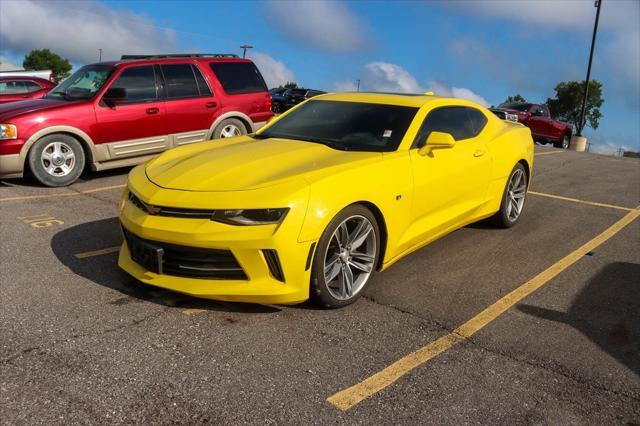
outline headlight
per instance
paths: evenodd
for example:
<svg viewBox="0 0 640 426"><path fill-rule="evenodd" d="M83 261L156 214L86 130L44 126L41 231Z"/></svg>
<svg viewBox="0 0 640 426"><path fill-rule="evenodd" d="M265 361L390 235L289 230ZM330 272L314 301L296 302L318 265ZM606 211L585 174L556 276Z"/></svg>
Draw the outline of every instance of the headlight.
<svg viewBox="0 0 640 426"><path fill-rule="evenodd" d="M216 210L210 220L235 225L255 225L274 224L279 223L283 220L289 209L287 208L276 208L272 209L255 209L233 210Z"/></svg>
<svg viewBox="0 0 640 426"><path fill-rule="evenodd" d="M15 125L11 124L0 124L0 139L16 139L17 137L17 128Z"/></svg>

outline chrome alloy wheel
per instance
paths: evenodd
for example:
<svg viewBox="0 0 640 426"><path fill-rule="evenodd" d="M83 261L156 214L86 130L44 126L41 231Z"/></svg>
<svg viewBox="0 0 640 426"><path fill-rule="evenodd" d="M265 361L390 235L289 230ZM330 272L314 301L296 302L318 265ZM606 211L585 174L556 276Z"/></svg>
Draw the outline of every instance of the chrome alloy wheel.
<svg viewBox="0 0 640 426"><path fill-rule="evenodd" d="M509 220L513 222L516 221L521 213L524 204L527 188L526 177L524 171L520 169L516 169L510 178L507 191L507 216Z"/></svg>
<svg viewBox="0 0 640 426"><path fill-rule="evenodd" d="M563 138L562 143L562 149L568 149L570 145L570 139L569 137L565 135Z"/></svg>
<svg viewBox="0 0 640 426"><path fill-rule="evenodd" d="M45 146L42 152L40 160L44 170L51 176L60 177L66 176L74 169L76 162L75 154L70 146L63 142L52 142Z"/></svg>
<svg viewBox="0 0 640 426"><path fill-rule="evenodd" d="M227 124L229 125L224 126L220 134L221 139L222 138L227 138L241 135L242 133L238 127L236 125L232 124Z"/></svg>
<svg viewBox="0 0 640 426"><path fill-rule="evenodd" d="M368 219L360 215L354 215L344 220L336 229L330 239L324 258L324 277L327 288L333 297L339 300L349 300L359 293L366 283L374 268L377 245L376 234L373 226Z"/></svg>

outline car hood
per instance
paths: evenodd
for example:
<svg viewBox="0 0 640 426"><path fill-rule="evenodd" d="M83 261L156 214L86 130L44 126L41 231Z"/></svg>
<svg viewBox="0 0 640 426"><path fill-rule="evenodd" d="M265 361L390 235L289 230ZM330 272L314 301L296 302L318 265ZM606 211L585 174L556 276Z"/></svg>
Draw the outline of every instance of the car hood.
<svg viewBox="0 0 640 426"><path fill-rule="evenodd" d="M247 136L228 139L204 142L168 151L146 164L146 176L156 185L169 189L196 191L239 191L255 189L279 184L292 179L305 179L314 174L333 173L344 167L354 167L355 163L373 161L382 159L381 153L371 152L353 152L336 150L321 144L301 141L276 138L257 140Z"/></svg>
<svg viewBox="0 0 640 426"><path fill-rule="evenodd" d="M56 108L63 105L69 105L73 103L82 102L80 101L68 101L61 99L51 99L41 98L39 99L27 100L8 103L0 104L0 122L6 121L16 116Z"/></svg>

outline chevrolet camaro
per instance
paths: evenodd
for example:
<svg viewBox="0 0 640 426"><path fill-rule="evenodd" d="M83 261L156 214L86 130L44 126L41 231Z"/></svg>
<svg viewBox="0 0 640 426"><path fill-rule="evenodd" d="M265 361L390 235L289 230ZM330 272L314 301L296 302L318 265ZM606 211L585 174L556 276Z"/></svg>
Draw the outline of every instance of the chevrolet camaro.
<svg viewBox="0 0 640 426"><path fill-rule="evenodd" d="M131 171L120 205L120 217L124 238L118 265L140 282L200 297L230 301L285 304L298 303L310 298L325 307L341 307L358 299L374 271L382 271L406 255L467 224L487 218L500 227L510 227L518 221L522 213L533 164L533 142L529 129L518 123L502 120L480 105L466 100L433 96L363 93L319 95L272 120L256 134L183 146L164 153Z"/></svg>

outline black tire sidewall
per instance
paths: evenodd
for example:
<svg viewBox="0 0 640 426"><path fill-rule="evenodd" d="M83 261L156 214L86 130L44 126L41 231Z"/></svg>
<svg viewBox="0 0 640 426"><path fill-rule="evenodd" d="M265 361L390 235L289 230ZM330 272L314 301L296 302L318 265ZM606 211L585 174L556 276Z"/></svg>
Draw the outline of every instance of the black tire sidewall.
<svg viewBox="0 0 640 426"><path fill-rule="evenodd" d="M376 239L376 252L374 262L374 266L378 264L379 257L381 252L380 242L381 242L379 225L374 215L369 209L362 205L358 204L354 204L347 207L339 212L329 223L325 229L319 241L315 250L312 266L310 289L310 297L315 304L327 308L339 308L350 304L356 301L360 296L368 284L375 270L373 270L367 281L358 293L349 300L339 300L332 296L324 279L324 259L326 251L332 235L339 224L349 217L357 215L363 216L369 220L373 226Z"/></svg>
<svg viewBox="0 0 640 426"><path fill-rule="evenodd" d="M229 118L223 120L218 124L214 130L213 135L213 139L221 139L221 133L224 127L231 124L235 125L241 132L241 136L247 134L247 130L243 122L238 119L233 118Z"/></svg>
<svg viewBox="0 0 640 426"><path fill-rule="evenodd" d="M46 186L53 187L57 187L68 186L77 180L83 172L85 165L85 156L83 148L80 142L72 136L61 134L52 134L43 137L36 142L29 151L28 158L30 172L34 176L37 181ZM55 141L63 142L73 150L76 160L74 168L68 175L61 177L55 177L46 172L42 166L40 159L42 152L47 145Z"/></svg>
<svg viewBox="0 0 640 426"><path fill-rule="evenodd" d="M520 214L514 221L510 220L507 214L507 201L509 183L512 177L516 170L521 169L525 177L526 181L525 183L527 188L529 184L527 175L525 167L521 163L517 163L512 170L507 180L503 193L501 202L500 209L494 218L497 226L504 228L509 228L515 225L520 219L522 212ZM526 194L524 203L526 203Z"/></svg>

